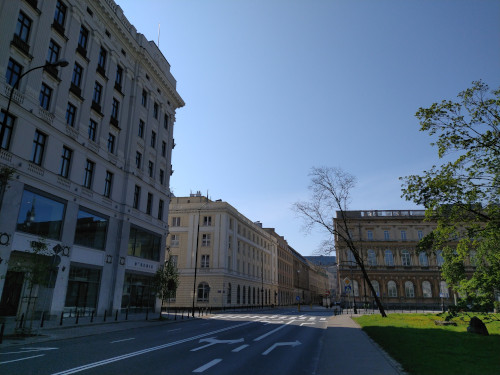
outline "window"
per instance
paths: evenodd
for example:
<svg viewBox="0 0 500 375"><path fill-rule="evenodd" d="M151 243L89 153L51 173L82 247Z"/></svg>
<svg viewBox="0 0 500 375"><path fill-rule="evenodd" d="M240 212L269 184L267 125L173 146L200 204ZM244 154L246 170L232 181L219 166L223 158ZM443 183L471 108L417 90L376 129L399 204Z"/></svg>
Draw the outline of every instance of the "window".
<svg viewBox="0 0 500 375"><path fill-rule="evenodd" d="M178 247L179 245L179 235L172 234L171 237L171 239L170 243L171 247Z"/></svg>
<svg viewBox="0 0 500 375"><path fill-rule="evenodd" d="M347 262L348 262L350 266L352 266L356 265L356 260L352 251L351 250L347 250Z"/></svg>
<svg viewBox="0 0 500 375"><path fill-rule="evenodd" d="M97 269L78 267L71 265L70 267L67 290L65 302L65 309L74 310L81 308L95 311L99 294L101 271Z"/></svg>
<svg viewBox="0 0 500 375"><path fill-rule="evenodd" d="M70 126L70 127L74 127L76 115L76 107L72 104L68 102L67 106L66 117L66 124Z"/></svg>
<svg viewBox="0 0 500 375"><path fill-rule="evenodd" d="M373 231L369 230L367 232L367 239L369 240L373 240Z"/></svg>
<svg viewBox="0 0 500 375"><path fill-rule="evenodd" d="M108 135L107 148L109 153L113 154L115 151L116 136L114 134L110 133Z"/></svg>
<svg viewBox="0 0 500 375"><path fill-rule="evenodd" d="M13 129L14 121L15 118L9 114L8 115L2 110L0 113L0 148L8 150L9 149L11 137Z"/></svg>
<svg viewBox="0 0 500 375"><path fill-rule="evenodd" d="M390 235L388 230L385 230L384 233L384 240L388 240L390 239Z"/></svg>
<svg viewBox="0 0 500 375"><path fill-rule="evenodd" d="M171 255L169 258L169 260L173 266L173 267L177 269L178 267L178 255Z"/></svg>
<svg viewBox="0 0 500 375"><path fill-rule="evenodd" d="M100 106L102 94L102 85L100 85L96 80L94 87L93 98L93 102L98 105Z"/></svg>
<svg viewBox="0 0 500 375"><path fill-rule="evenodd" d="M181 226L181 218L179 217L172 217L172 227L177 227Z"/></svg>
<svg viewBox="0 0 500 375"><path fill-rule="evenodd" d="M151 215L152 211L153 197L154 196L150 193L147 194L147 199L146 214Z"/></svg>
<svg viewBox="0 0 500 375"><path fill-rule="evenodd" d="M68 179L70 170L72 155L72 150L65 146L63 146L62 154L61 155L61 159L60 176Z"/></svg>
<svg viewBox="0 0 500 375"><path fill-rule="evenodd" d="M404 241L408 238L406 236L406 232L405 230L401 230L401 240Z"/></svg>
<svg viewBox="0 0 500 375"><path fill-rule="evenodd" d="M76 244L87 247L101 250L105 250L106 237L109 219L100 215L91 212L81 208L80 207L77 218L74 242Z"/></svg>
<svg viewBox="0 0 500 375"><path fill-rule="evenodd" d="M155 148L156 144L156 132L152 131L151 134L151 147L154 148Z"/></svg>
<svg viewBox="0 0 500 375"><path fill-rule="evenodd" d="M164 201L160 199L159 201L158 208L158 213L157 217L159 220L163 220L164 203Z"/></svg>
<svg viewBox="0 0 500 375"><path fill-rule="evenodd" d="M128 255L141 258L155 261L159 261L160 255L160 250L161 236L138 227L132 226L130 232L128 247Z"/></svg>
<svg viewBox="0 0 500 375"><path fill-rule="evenodd" d="M87 47L88 41L88 35L89 33L87 29L83 26L81 26L78 42L77 51L79 51L84 57L86 54Z"/></svg>
<svg viewBox="0 0 500 375"><path fill-rule="evenodd" d="M49 48L47 56L47 63L54 63L58 61L59 60L60 46L51 39L49 44Z"/></svg>
<svg viewBox="0 0 500 375"><path fill-rule="evenodd" d="M71 84L75 86L76 88L80 88L81 84L82 76L83 72L83 68L77 63L76 64L75 62L73 71L72 76Z"/></svg>
<svg viewBox="0 0 500 375"><path fill-rule="evenodd" d="M66 6L63 2L58 0L56 4L56 7L54 17L54 24L59 26L60 28L64 28L64 24L66 16L67 7Z"/></svg>
<svg viewBox="0 0 500 375"><path fill-rule="evenodd" d="M370 249L367 251L368 259L368 265L371 266L376 266L377 264L376 254L374 250Z"/></svg>
<svg viewBox="0 0 500 375"><path fill-rule="evenodd" d="M104 75L105 73L105 67L107 55L107 51L101 46L99 53L98 59L97 70L100 73Z"/></svg>
<svg viewBox="0 0 500 375"><path fill-rule="evenodd" d="M27 43L30 35L30 32L32 24L32 20L28 17L22 12L20 12L18 18L18 22L17 22L15 34L22 42Z"/></svg>
<svg viewBox="0 0 500 375"><path fill-rule="evenodd" d="M89 120L88 137L90 140L95 142L96 140L97 126L97 122L91 119Z"/></svg>
<svg viewBox="0 0 500 375"><path fill-rule="evenodd" d="M442 255L442 251L441 250L437 250L439 251L436 251L436 261L438 266L442 266L444 263L444 259Z"/></svg>
<svg viewBox="0 0 500 375"><path fill-rule="evenodd" d="M431 285L429 281L423 281L422 283L422 287L423 297L426 298L432 298L432 290Z"/></svg>
<svg viewBox="0 0 500 375"><path fill-rule="evenodd" d="M232 287L231 283L228 283L227 292L227 304L231 304Z"/></svg>
<svg viewBox="0 0 500 375"><path fill-rule="evenodd" d="M164 170L162 169L160 169L159 174L160 184L163 185L164 185L165 181L165 177Z"/></svg>
<svg viewBox="0 0 500 375"><path fill-rule="evenodd" d="M201 258L201 268L209 268L209 255L202 255Z"/></svg>
<svg viewBox="0 0 500 375"><path fill-rule="evenodd" d="M241 300L241 294L240 285L238 285L237 288L237 299L236 303L239 304L240 304Z"/></svg>
<svg viewBox="0 0 500 375"><path fill-rule="evenodd" d="M122 87L123 73L123 68L119 65L117 65L116 73L115 78L115 88L119 89L117 90L120 91L121 91Z"/></svg>
<svg viewBox="0 0 500 375"><path fill-rule="evenodd" d="M371 280L371 283L375 291L377 296L380 296L380 286L378 282L379 281ZM372 295L373 297L373 294Z"/></svg>
<svg viewBox="0 0 500 375"><path fill-rule="evenodd" d="M168 116L166 113L164 116L164 128L168 130L169 120Z"/></svg>
<svg viewBox="0 0 500 375"><path fill-rule="evenodd" d="M417 233L419 241L420 240L423 238L423 232L422 230L418 230Z"/></svg>
<svg viewBox="0 0 500 375"><path fill-rule="evenodd" d="M146 90L143 89L142 91L141 102L142 106L146 107L147 105L147 94Z"/></svg>
<svg viewBox="0 0 500 375"><path fill-rule="evenodd" d="M471 266L477 266L477 252L475 250L471 250L469 254L469 257Z"/></svg>
<svg viewBox="0 0 500 375"><path fill-rule="evenodd" d="M111 171L106 171L106 173L104 191L103 195L108 198L112 197L111 196L112 187L113 177L113 173L109 172Z"/></svg>
<svg viewBox="0 0 500 375"><path fill-rule="evenodd" d="M405 284L405 294L406 298L415 298L414 284L410 281L406 281Z"/></svg>
<svg viewBox="0 0 500 375"><path fill-rule="evenodd" d="M419 255L419 260L420 266L425 267L427 267L429 265L428 262L428 257L426 253L425 252L421 252Z"/></svg>
<svg viewBox="0 0 500 375"><path fill-rule="evenodd" d="M388 296L391 297L397 297L397 287L395 282L393 281L389 281L388 284Z"/></svg>
<svg viewBox="0 0 500 375"><path fill-rule="evenodd" d="M391 250L387 249L386 251L385 249L385 257L384 255L385 265L388 266L394 266L394 259L393 254Z"/></svg>
<svg viewBox="0 0 500 375"><path fill-rule="evenodd" d="M34 164L41 165L44 153L46 141L47 136L45 134L38 130L36 130L34 135L32 151L31 160Z"/></svg>
<svg viewBox="0 0 500 375"><path fill-rule="evenodd" d="M166 157L166 147L167 145L165 141L162 141L161 154L164 157Z"/></svg>
<svg viewBox="0 0 500 375"><path fill-rule="evenodd" d="M148 174L150 178L153 178L154 172L154 163L151 161L149 161L148 164Z"/></svg>
<svg viewBox="0 0 500 375"><path fill-rule="evenodd" d="M84 177L83 186L89 190L92 186L93 176L95 167L95 163L87 159L86 162Z"/></svg>
<svg viewBox="0 0 500 375"><path fill-rule="evenodd" d="M411 266L411 256L408 250L402 250L401 257L403 267L404 266Z"/></svg>
<svg viewBox="0 0 500 375"><path fill-rule="evenodd" d="M133 200L133 208L138 209L139 209L140 199L141 191L141 187L137 185L135 185Z"/></svg>
<svg viewBox="0 0 500 375"><path fill-rule="evenodd" d="M120 102L115 98L113 98L112 105L111 117L112 119L118 121L119 111Z"/></svg>
<svg viewBox="0 0 500 375"><path fill-rule="evenodd" d="M202 237L202 246L210 246L211 235L209 234L203 234Z"/></svg>
<svg viewBox="0 0 500 375"><path fill-rule="evenodd" d="M7 84L13 87L15 86L19 78L19 77L22 73L22 66L10 57L8 64L6 72L6 76L5 76Z"/></svg>
<svg viewBox="0 0 500 375"><path fill-rule="evenodd" d="M158 114L159 110L158 103L155 102L154 104L153 111L153 115L155 119L158 119Z"/></svg>
<svg viewBox="0 0 500 375"><path fill-rule="evenodd" d="M17 221L17 230L20 231L33 234L42 237L59 240L61 234L65 211L65 204L60 201L51 198L47 195L41 195L29 190L25 189L22 196L21 205Z"/></svg>
<svg viewBox="0 0 500 375"><path fill-rule="evenodd" d="M139 123L138 131L138 135L140 138L144 138L144 131L145 125L144 121L140 120Z"/></svg>
<svg viewBox="0 0 500 375"><path fill-rule="evenodd" d="M449 297L449 293L447 283L445 281L441 281L440 284L440 297L443 298L447 298Z"/></svg>
<svg viewBox="0 0 500 375"><path fill-rule="evenodd" d="M358 297L359 295L359 285L357 281L355 280L352 281L353 286L353 290L354 296Z"/></svg>
<svg viewBox="0 0 500 375"><path fill-rule="evenodd" d="M211 216L204 216L203 222L203 226L211 226L212 218Z"/></svg>
<svg viewBox="0 0 500 375"><path fill-rule="evenodd" d="M52 93L52 89L44 83L42 83L39 98L39 103L42 108L48 111L50 107L50 102Z"/></svg>
<svg viewBox="0 0 500 375"><path fill-rule="evenodd" d="M208 302L209 300L209 295L210 289L209 285L205 282L203 282L198 285L197 301L202 302Z"/></svg>
<svg viewBox="0 0 500 375"><path fill-rule="evenodd" d="M142 164L142 155L141 153L137 151L136 154L136 168L140 169Z"/></svg>

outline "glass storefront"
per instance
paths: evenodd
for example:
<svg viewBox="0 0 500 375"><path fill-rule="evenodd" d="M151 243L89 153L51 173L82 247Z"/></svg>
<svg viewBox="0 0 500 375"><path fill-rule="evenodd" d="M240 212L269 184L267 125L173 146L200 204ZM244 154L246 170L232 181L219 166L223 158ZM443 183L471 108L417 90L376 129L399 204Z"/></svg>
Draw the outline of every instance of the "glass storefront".
<svg viewBox="0 0 500 375"><path fill-rule="evenodd" d="M152 284L153 276L148 276L126 272L124 284L123 288L122 301L121 305L123 309L129 309L132 311L141 311L150 308L154 308L156 299L154 290L151 285Z"/></svg>
<svg viewBox="0 0 500 375"><path fill-rule="evenodd" d="M91 248L102 250L105 248L106 236L108 225L108 219L97 215L85 210L80 209L78 213L74 243L80 245Z"/></svg>
<svg viewBox="0 0 500 375"><path fill-rule="evenodd" d="M128 246L128 255L141 258L155 261L159 261L160 255L160 248L161 236L152 233L140 228L132 226L130 230L130 234Z"/></svg>
<svg viewBox="0 0 500 375"><path fill-rule="evenodd" d="M71 266L69 276L68 285L65 303L65 312L74 312L79 311L80 315L87 315L96 310L101 277L101 270L97 269Z"/></svg>

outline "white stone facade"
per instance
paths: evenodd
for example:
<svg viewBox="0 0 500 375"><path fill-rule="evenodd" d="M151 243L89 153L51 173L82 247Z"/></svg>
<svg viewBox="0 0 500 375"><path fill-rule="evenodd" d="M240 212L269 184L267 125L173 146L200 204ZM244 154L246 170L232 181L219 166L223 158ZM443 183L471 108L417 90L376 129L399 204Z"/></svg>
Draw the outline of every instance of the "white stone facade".
<svg viewBox="0 0 500 375"><path fill-rule="evenodd" d="M157 304L146 284L164 259L170 194L169 181L172 172L171 155L174 146L173 131L176 110L184 105L167 61L154 43L145 39L126 19L120 7L111 0L66 0L60 1L10 0L0 2L0 91L1 123L4 128L0 154L0 167L13 167L14 173L3 194L0 216L0 295L3 315L20 314L26 307L22 303L27 287L22 271L31 248L30 243L44 237L50 252L57 244L63 247L55 262L59 265L48 288L40 286L27 303L34 312L47 311L51 316L73 309L101 314L129 307L142 308ZM13 125L8 127L6 112L12 87L19 76L25 74L13 94L9 110ZM47 63L65 59L69 63L66 67L37 69Z"/></svg>

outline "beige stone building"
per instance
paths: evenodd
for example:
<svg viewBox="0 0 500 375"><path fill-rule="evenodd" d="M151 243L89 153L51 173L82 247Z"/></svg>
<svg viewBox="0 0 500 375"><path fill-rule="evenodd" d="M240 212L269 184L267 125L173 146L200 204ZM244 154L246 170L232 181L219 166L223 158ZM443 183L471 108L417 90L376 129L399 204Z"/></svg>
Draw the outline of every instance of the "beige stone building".
<svg viewBox="0 0 500 375"><path fill-rule="evenodd" d="M277 260L277 239L265 230L259 222L253 222L244 216L228 203L220 200L213 201L197 193L187 197L172 197L169 209L169 234L167 238L167 251L177 264L180 277L180 283L175 297L169 303L172 308L192 308L194 302L195 307L224 308L246 306L268 306L277 304L278 277Z"/></svg>
<svg viewBox="0 0 500 375"><path fill-rule="evenodd" d="M416 245L420 239L432 231L436 227L435 223L424 221L424 210L394 210L392 211L346 211L346 215L351 236L361 256L372 284L386 307L413 307L440 308L453 303L456 296L452 294L446 283L440 276L440 268L444 261L440 251L430 254L416 253ZM361 270L354 264L354 256L337 236L335 242L338 264L339 291L337 298L345 301L353 297L358 307L366 302L372 304L373 300L372 294L362 277ZM337 217L334 221L337 227L341 221L340 212L337 212ZM351 287L346 289L346 277ZM471 268L470 263L465 266Z"/></svg>

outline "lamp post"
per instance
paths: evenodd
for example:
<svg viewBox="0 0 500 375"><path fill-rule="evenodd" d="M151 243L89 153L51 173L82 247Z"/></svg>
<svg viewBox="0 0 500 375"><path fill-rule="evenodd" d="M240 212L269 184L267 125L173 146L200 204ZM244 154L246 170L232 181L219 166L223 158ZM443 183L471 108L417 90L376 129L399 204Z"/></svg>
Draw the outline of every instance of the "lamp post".
<svg viewBox="0 0 500 375"><path fill-rule="evenodd" d="M195 313L195 307L196 289L197 267L198 256L199 242L200 222L201 218L201 210L209 203L208 201L198 209L198 219L197 230L196 243L195 258L194 277L193 290L192 311L192 316L194 319Z"/></svg>

